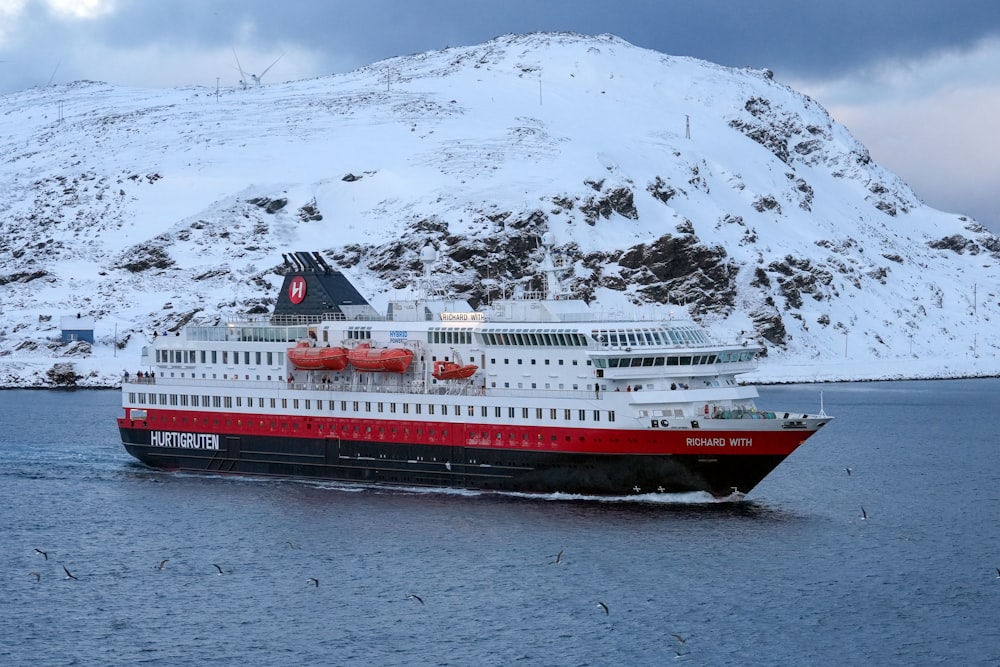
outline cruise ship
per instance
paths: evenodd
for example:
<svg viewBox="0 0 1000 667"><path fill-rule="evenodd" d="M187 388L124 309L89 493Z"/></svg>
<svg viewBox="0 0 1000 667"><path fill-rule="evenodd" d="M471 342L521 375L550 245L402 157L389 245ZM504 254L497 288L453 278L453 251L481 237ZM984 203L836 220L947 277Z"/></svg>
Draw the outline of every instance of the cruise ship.
<svg viewBox="0 0 1000 667"><path fill-rule="evenodd" d="M142 463L164 470L330 480L368 485L473 489L484 491L601 496L703 492L720 499L741 499L829 419L820 405L818 415L757 407L758 391L736 379L756 367L759 348L741 341L721 345L690 319L643 320L611 316L564 290L558 275L567 268L553 251L551 236L543 236L545 289L520 292L477 309L430 287L435 252L430 246L420 253L425 272L412 294L389 302L385 313L378 313L343 274L314 251L284 254L284 281L273 313L263 319L232 321L210 326L192 324L154 336L142 352L139 373L124 378L119 429L125 449Z"/></svg>

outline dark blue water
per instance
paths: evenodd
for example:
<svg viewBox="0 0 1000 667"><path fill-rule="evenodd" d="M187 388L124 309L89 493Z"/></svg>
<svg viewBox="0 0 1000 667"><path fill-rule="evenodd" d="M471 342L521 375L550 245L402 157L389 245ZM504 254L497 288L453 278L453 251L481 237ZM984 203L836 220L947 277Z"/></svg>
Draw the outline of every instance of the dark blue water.
<svg viewBox="0 0 1000 667"><path fill-rule="evenodd" d="M117 392L0 391L0 665L141 665L645 665L1000 664L1000 448L1000 380L764 386L761 407L816 411L822 389L826 411L837 419L782 465L742 504L531 499L477 494L409 492L266 480L221 478L150 471L131 461L117 440Z"/></svg>

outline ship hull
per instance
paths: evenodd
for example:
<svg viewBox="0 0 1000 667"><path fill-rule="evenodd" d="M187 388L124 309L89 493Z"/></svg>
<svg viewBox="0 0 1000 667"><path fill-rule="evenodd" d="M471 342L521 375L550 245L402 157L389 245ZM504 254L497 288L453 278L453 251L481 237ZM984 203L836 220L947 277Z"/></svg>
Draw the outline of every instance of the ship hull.
<svg viewBox="0 0 1000 667"><path fill-rule="evenodd" d="M787 457L788 453L728 454L633 454L528 450L322 438L224 434L176 434L169 440L157 439L149 429L129 427L125 419L119 423L123 444L129 453L144 464L158 469L211 473L326 480L354 483L431 487L545 494L558 493L603 496L620 496L651 493L706 492L720 498L746 494ZM809 434L799 433L803 441Z"/></svg>

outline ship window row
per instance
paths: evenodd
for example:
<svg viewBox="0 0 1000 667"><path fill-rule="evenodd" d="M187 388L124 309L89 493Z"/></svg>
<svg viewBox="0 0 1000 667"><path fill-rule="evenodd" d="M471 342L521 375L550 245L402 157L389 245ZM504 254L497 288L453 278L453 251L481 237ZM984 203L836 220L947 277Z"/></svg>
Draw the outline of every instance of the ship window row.
<svg viewBox="0 0 1000 667"><path fill-rule="evenodd" d="M283 354L271 352L254 351L200 350L168 349L156 349L155 354L156 362L160 364L216 364L221 363L227 365L236 365L259 366L263 365L274 366L276 357L279 361L283 359Z"/></svg>
<svg viewBox="0 0 1000 667"><path fill-rule="evenodd" d="M370 340L372 336L372 327L368 326L349 326L346 333L347 340Z"/></svg>
<svg viewBox="0 0 1000 667"><path fill-rule="evenodd" d="M432 327L427 334L427 342L433 344L458 344L471 345L473 341L471 328L467 329L446 328Z"/></svg>
<svg viewBox="0 0 1000 667"><path fill-rule="evenodd" d="M718 361L723 363L752 361L756 357L757 353L757 349L748 349L744 350L733 350L723 351L718 353Z"/></svg>
<svg viewBox="0 0 1000 667"><path fill-rule="evenodd" d="M637 356L598 358L594 358L594 365L598 368L622 368L674 366L708 365L717 363L730 363L752 361L757 353L753 350L732 350L721 352L717 354L696 355L658 356Z"/></svg>
<svg viewBox="0 0 1000 667"><path fill-rule="evenodd" d="M293 342L306 336L306 326L243 326L230 324L224 327L216 326L188 326L185 330L186 339L190 341L211 341L272 342Z"/></svg>
<svg viewBox="0 0 1000 667"><path fill-rule="evenodd" d="M594 340L603 346L620 347L652 346L687 346L710 345L711 341L702 329L693 326L687 327L626 329L611 329L593 330L591 335Z"/></svg>
<svg viewBox="0 0 1000 667"><path fill-rule="evenodd" d="M711 354L705 355L659 356L638 356L595 358L594 365L598 368L624 368L701 365L715 364L718 355Z"/></svg>
<svg viewBox="0 0 1000 667"><path fill-rule="evenodd" d="M136 405L226 408L259 408L303 410L327 413L406 414L508 420L534 420L591 422L616 422L615 410L497 406L479 406L444 403L398 403L393 402L273 398L257 397L129 392L129 402Z"/></svg>
<svg viewBox="0 0 1000 667"><path fill-rule="evenodd" d="M537 330L533 329L493 329L482 333L483 340L486 345L565 347L582 347L588 344L586 336L575 331L552 329Z"/></svg>

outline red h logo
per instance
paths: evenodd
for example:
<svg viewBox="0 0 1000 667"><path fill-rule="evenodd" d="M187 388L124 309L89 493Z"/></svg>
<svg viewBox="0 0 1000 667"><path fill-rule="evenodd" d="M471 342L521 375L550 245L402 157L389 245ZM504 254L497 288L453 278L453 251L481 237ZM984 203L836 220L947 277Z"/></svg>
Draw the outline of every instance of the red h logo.
<svg viewBox="0 0 1000 667"><path fill-rule="evenodd" d="M288 289L288 294L290 301L294 304L298 304L302 302L306 295L306 282L304 278L300 276L295 276L292 280Z"/></svg>

